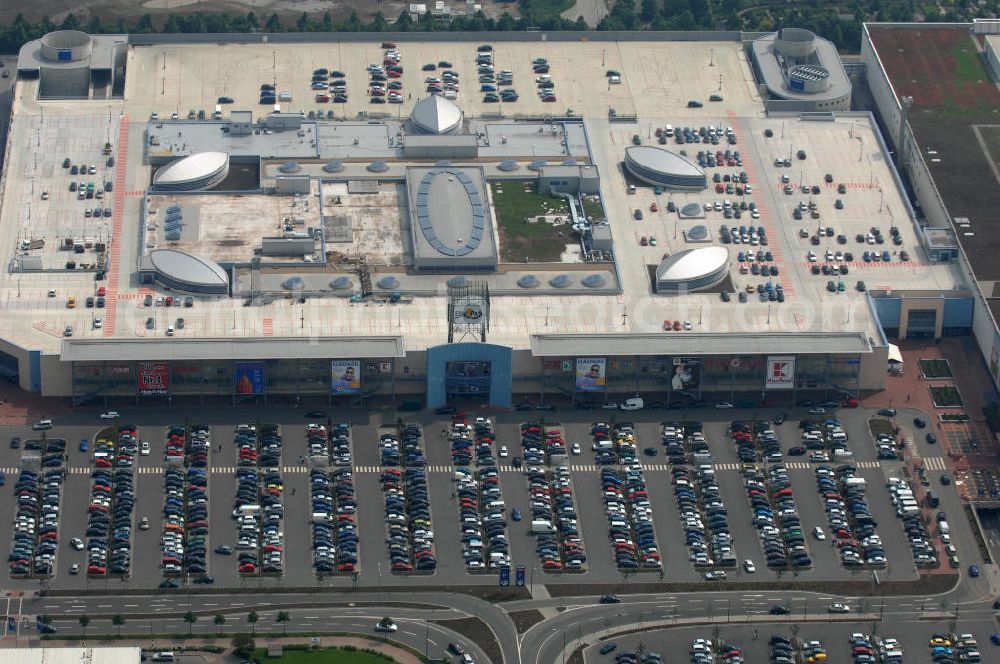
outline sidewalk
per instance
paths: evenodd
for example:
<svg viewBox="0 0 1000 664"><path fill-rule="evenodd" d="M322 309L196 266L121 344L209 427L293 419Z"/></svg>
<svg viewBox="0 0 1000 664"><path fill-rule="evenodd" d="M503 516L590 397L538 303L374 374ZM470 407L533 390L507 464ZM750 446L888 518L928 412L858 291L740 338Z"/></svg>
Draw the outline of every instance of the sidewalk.
<svg viewBox="0 0 1000 664"><path fill-rule="evenodd" d="M5 381L0 383L0 425L13 426L24 426L44 417L50 418L70 414L72 411L69 400L61 398L43 397L21 390L18 386Z"/></svg>
<svg viewBox="0 0 1000 664"><path fill-rule="evenodd" d="M105 641L90 639L78 641L68 640L60 640L44 641L36 639L31 642L31 647L80 647L84 645L95 648L102 644L111 647L130 646L148 649L165 650L173 648L179 650L181 646L195 647L204 646L220 646L227 649L221 654L193 651L185 651L187 662L191 656L200 656L204 661L213 663L224 662L232 655L231 638L202 638L194 637L173 642L160 639L154 642L142 638ZM370 649L390 657L400 664L421 664L421 659L408 651L390 644L361 637L325 637L320 637L320 649L332 647L354 646L358 649ZM253 637L258 647L266 648L270 645L279 644L284 645L309 644L309 639L305 637L270 637L257 634ZM1 647L15 647L13 641L3 640Z"/></svg>

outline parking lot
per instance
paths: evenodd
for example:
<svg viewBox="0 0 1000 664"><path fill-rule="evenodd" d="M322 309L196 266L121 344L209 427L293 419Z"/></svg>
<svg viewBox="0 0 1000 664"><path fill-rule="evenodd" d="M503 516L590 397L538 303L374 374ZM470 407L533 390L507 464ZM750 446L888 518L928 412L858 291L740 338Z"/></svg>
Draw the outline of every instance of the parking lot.
<svg viewBox="0 0 1000 664"><path fill-rule="evenodd" d="M990 661L987 656L995 646L990 643L991 625L985 621L968 620L953 626L949 622L928 621L915 625L904 621L879 623L874 633L871 622L841 622L791 624L720 624L696 627L679 626L668 629L645 631L602 640L584 649L584 661L588 664L605 662L623 664L664 661L702 663L725 662L772 663L785 664L796 662L807 664L822 662L838 663L889 662L933 662L958 661L958 651L982 653L980 657L968 657L969 662ZM955 659L947 660L940 649L951 649Z"/></svg>
<svg viewBox="0 0 1000 664"><path fill-rule="evenodd" d="M875 570L881 579L916 579L914 537L932 554L954 544L963 567L979 558L963 518L951 519L950 543L941 542L932 517L898 513L903 499L895 489L902 462L877 458L862 410L837 411L853 457L835 463L788 455L805 433L795 416L751 435L754 463L746 466L732 437L734 422L750 422L713 409L682 413L674 421L646 410L602 427L599 414L575 411L529 422L519 413L479 419L422 418L422 423L384 424L357 412L303 419L301 414L274 413L275 424L222 421L218 414L191 413L188 425L138 424L113 441L96 443L97 417L92 425L57 426L48 436L49 452L5 446L0 455L9 486L1 495L12 520L24 490L13 481L21 467L27 468L28 493L50 506L17 522L30 524L18 537L21 555L8 568L13 586L32 587L44 573L33 572L35 535L54 527L56 545L42 547L55 557L37 559L55 573L45 582L55 587L214 583L216 587L378 584L391 573L403 584L437 583L442 579L492 585L501 566L525 565L528 576L546 583L616 582L626 573L653 580L714 582L724 572L728 580L772 580L789 573L803 580L852 579ZM68 508L52 509L57 493L31 488L31 472L47 454L51 464L40 471L65 475L51 484ZM957 511L958 500L951 486L934 486L945 510ZM602 435L626 464L604 463ZM81 538L86 551L74 551L70 539ZM26 441L32 436L25 430L8 430ZM747 495L750 484L763 503ZM57 440L65 438L65 462Z"/></svg>

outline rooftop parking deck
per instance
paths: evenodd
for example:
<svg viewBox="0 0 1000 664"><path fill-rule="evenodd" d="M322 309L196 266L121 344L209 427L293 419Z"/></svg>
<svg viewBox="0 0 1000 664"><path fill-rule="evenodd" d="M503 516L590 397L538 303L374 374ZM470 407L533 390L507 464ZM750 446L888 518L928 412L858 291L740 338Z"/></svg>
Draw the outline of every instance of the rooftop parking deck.
<svg viewBox="0 0 1000 664"><path fill-rule="evenodd" d="M750 72L736 43L649 43L536 43L528 49L504 43L495 49L497 69L513 68L522 101L503 107L502 113L544 113L569 106L585 120L559 137L529 132L510 120L472 119L468 125L487 134L479 153L487 179L499 177L498 161L517 154L518 178L534 178L525 160L534 155L554 163L590 153L601 175L602 204L612 229L618 268L567 264L559 270L575 280L590 272L603 274L607 290L557 290L546 285L555 272L511 265L486 278L493 293L490 341L527 349L531 334L659 333L665 320L689 320L695 333L855 331L878 337L865 295L856 290L859 279L872 289L949 289L962 282L951 266L927 263L868 116L843 114L831 122L804 122L794 118L762 119ZM32 143L63 131L71 147L87 122L95 127L72 161L102 162L98 153L109 134L117 152L119 111L125 110L128 157L113 204L121 208L117 291L108 297L117 305L111 324L95 328L100 311L65 307L68 294L83 298L96 290L93 274L69 279L38 273L6 273L3 297L11 313L0 322L0 333L27 346L57 350L66 325L74 326L74 336L131 338L163 335L168 320L183 315L187 325L174 338L292 335L405 335L408 349L426 348L448 338L441 297L448 275L412 281L417 300L405 305L351 304L342 297L310 297L305 305L292 307L280 297L244 306L242 300L200 298L182 313L143 306L144 291L137 282L142 192L149 186L150 170L142 161L150 126L169 144L168 119L161 128L147 124L149 114L214 108L216 96L228 95L256 110L258 84L275 78L293 83L293 110L312 110L309 80L313 67L342 68L352 93L343 110L352 118L370 105L354 89L364 84L365 65L381 56L376 45L137 47L131 51L126 98L121 108L107 102L34 102L29 81L16 110L1 229L9 260L25 222L26 202L40 196L41 183L57 177L68 197L69 178L62 182L60 148L36 152ZM338 275L355 276L348 259L364 256L378 267L377 276L417 279L404 270L409 251L400 185L385 182L378 194L349 194L345 183L322 184L328 251L339 252L339 271L330 266L317 291ZM699 150L740 150L742 166L706 167L711 188L701 193L657 193L645 185L629 196L620 163L635 134L645 144L658 145L655 130L668 124L677 128L732 127L737 144L665 144L697 162ZM764 226L768 246L729 245L732 285L748 294L748 303L722 302L718 293L689 293L666 297L651 295L649 270L666 255L706 243L687 243L684 233L699 223L706 226L710 243L721 243L721 226ZM193 253L216 252L215 260L248 259L264 234L273 235L293 198L198 194L197 239L182 238ZM411 102L424 95L422 62L450 60L464 80L457 102L469 118L502 110L481 105L474 78L475 44L403 43L405 104L389 108L403 121ZM353 148L386 149L393 132L388 126L324 121L318 134L345 167L336 179L359 177L370 160L349 160ZM534 100L531 57L548 57L560 100L556 106ZM181 152L216 148L222 132L211 121L200 128L181 120ZM745 170L752 192L716 193L713 175L736 175ZM33 233L51 242L65 233L56 217L44 222L32 204ZM684 220L666 210L671 202L679 208L691 203L712 205L701 220ZM748 209L732 220L714 206L727 200L756 204L759 220ZM769 281L782 284L786 302L762 301L755 288ZM319 158L301 162L299 173L332 179ZM544 286L529 294L511 283L535 272ZM610 123L606 115L610 104L621 114L639 112L638 123ZM813 265L847 266L847 275L812 275ZM278 174L281 158L261 164L265 187ZM763 261L738 261L740 251L771 251ZM210 217L225 220L218 232L203 234L200 225ZM386 178L401 178L407 162L390 160ZM885 233L885 244L869 245L866 237L874 225ZM753 262L778 268L775 276L753 275ZM239 294L255 291L241 272L233 289ZM624 83L608 86L605 69L621 70ZM310 137L284 132L291 149ZM277 289L293 273L272 270ZM721 76L723 102L707 103L707 95L717 92ZM801 200L808 208L803 220L792 217ZM845 282L844 292L828 292L829 282ZM688 99L705 99L705 108L687 108ZM864 252L877 249L880 261L864 261ZM820 226L835 231L811 243ZM893 244L888 231L897 226L901 244ZM791 159L791 167L773 165L777 157ZM808 203L813 202L821 218L812 220ZM311 219L317 199L309 197ZM207 146L192 142L204 134Z"/></svg>

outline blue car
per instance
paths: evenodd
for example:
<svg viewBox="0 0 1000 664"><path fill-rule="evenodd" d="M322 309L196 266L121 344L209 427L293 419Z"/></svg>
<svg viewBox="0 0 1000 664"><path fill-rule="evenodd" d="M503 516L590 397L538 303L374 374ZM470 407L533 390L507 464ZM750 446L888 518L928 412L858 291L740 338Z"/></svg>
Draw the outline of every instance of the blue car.
<svg viewBox="0 0 1000 664"><path fill-rule="evenodd" d="M87 439L81 439L79 445L79 451L82 452L87 452L89 448L89 444Z"/></svg>
<svg viewBox="0 0 1000 664"><path fill-rule="evenodd" d="M522 514L520 510L514 507L511 512L511 518L515 521L521 521L522 517Z"/></svg>
<svg viewBox="0 0 1000 664"><path fill-rule="evenodd" d="M480 88L480 92L496 92L498 88L494 85L490 84L483 84Z"/></svg>
<svg viewBox="0 0 1000 664"><path fill-rule="evenodd" d="M968 569L969 576L974 578L979 576L979 569L977 565L970 565Z"/></svg>

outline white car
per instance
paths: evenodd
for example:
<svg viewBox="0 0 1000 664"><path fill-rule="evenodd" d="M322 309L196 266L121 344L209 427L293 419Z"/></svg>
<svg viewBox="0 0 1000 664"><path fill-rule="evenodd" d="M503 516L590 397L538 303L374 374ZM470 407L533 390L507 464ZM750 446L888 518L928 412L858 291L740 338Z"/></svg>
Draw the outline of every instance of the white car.
<svg viewBox="0 0 1000 664"><path fill-rule="evenodd" d="M579 455L582 453L581 448L579 443L573 443L571 447L571 453L574 455Z"/></svg>
<svg viewBox="0 0 1000 664"><path fill-rule="evenodd" d="M746 559L744 562L744 568L747 573L755 573L755 565L751 559Z"/></svg>
<svg viewBox="0 0 1000 664"><path fill-rule="evenodd" d="M498 456L502 458L505 458L509 456L509 452L507 446L502 444L499 448Z"/></svg>
<svg viewBox="0 0 1000 664"><path fill-rule="evenodd" d="M72 538L70 542L71 547L75 550L82 551L85 547L84 542L79 538Z"/></svg>
<svg viewBox="0 0 1000 664"><path fill-rule="evenodd" d="M602 409L611 410L616 410L619 408L619 404L616 402L608 402L601 406Z"/></svg>
<svg viewBox="0 0 1000 664"><path fill-rule="evenodd" d="M714 407L718 409L729 409L734 408L733 404L729 402L724 401L722 402L716 403Z"/></svg>
<svg viewBox="0 0 1000 664"><path fill-rule="evenodd" d="M838 603L836 602L831 604L828 608L828 613L849 613L851 610L850 606L844 603Z"/></svg>
<svg viewBox="0 0 1000 664"><path fill-rule="evenodd" d="M151 451L149 442L143 441L140 448L140 456L149 456Z"/></svg>
<svg viewBox="0 0 1000 664"><path fill-rule="evenodd" d="M100 414L100 418L104 420L111 420L118 419L121 415L116 411L108 411Z"/></svg>
<svg viewBox="0 0 1000 664"><path fill-rule="evenodd" d="M824 541L826 538L824 531L821 527L818 526L813 529L813 535L816 540L820 541Z"/></svg>
<svg viewBox="0 0 1000 664"><path fill-rule="evenodd" d="M380 621L375 625L375 630L379 632L387 632L392 633L398 631L398 626L393 622L384 622Z"/></svg>
<svg viewBox="0 0 1000 664"><path fill-rule="evenodd" d="M820 406L814 406L816 407L809 408L807 412L810 414L816 415L825 414L826 410Z"/></svg>

